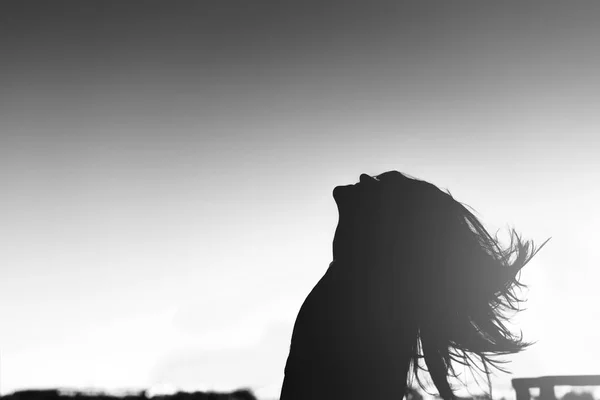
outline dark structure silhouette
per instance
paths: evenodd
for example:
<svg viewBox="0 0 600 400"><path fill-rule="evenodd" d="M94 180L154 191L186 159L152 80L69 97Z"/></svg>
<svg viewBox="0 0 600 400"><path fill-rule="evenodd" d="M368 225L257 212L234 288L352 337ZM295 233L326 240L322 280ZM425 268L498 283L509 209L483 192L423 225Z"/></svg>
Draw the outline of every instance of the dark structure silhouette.
<svg viewBox="0 0 600 400"><path fill-rule="evenodd" d="M567 393L560 399L563 400L595 400L593 394L589 392L574 392L572 391Z"/></svg>
<svg viewBox="0 0 600 400"><path fill-rule="evenodd" d="M519 271L537 252L533 242L525 241L511 228L511 244L506 248L501 247L496 236L492 236L468 208L432 184L395 171L389 171L373 177L362 173L359 184L335 187L333 195L338 207L339 219L333 243L333 259L324 275L309 294L299 311L294 327L280 400L402 399L412 378L425 388L418 371L426 369L442 398L456 398L449 382L449 377L458 377L452 363L460 363L474 370L479 369L489 382L490 366L503 370L500 364L507 361L495 357L518 352L530 345L504 326L511 314L519 310L520 299L514 289L524 286L519 281Z"/></svg>
<svg viewBox="0 0 600 400"><path fill-rule="evenodd" d="M540 388L540 393L539 400L556 400L554 386L600 386L600 375L571 375L563 376L559 375L557 376L545 376L533 378L518 378L512 379L513 388L515 389L517 400L531 400L530 388ZM570 392L564 395L562 400L573 400L587 398L592 395L588 393L582 393Z"/></svg>

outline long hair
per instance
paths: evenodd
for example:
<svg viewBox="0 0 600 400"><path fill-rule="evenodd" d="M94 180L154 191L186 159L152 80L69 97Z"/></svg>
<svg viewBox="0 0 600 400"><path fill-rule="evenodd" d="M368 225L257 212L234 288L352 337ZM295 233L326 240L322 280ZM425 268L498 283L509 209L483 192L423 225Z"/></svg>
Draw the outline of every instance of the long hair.
<svg viewBox="0 0 600 400"><path fill-rule="evenodd" d="M534 242L524 240L514 229L510 229L510 244L503 248L497 235L492 236L468 207L454 199L449 191L444 192L428 182L410 178L419 189L417 210L412 217L418 227L410 232L414 237L418 272L412 271L421 283L416 285L413 294L413 304L420 304L416 317L418 327L411 355L411 365L414 377L421 388L428 391L419 375L421 371L427 370L441 397L447 400L457 398L449 382L449 378L460 380L456 365L461 365L470 370L474 377L484 374L491 397L491 368L508 372L502 365L508 361L497 357L521 352L533 343L524 341L521 333L515 335L506 325L515 314L521 310L520 306L525 300L518 294L519 290L526 287L520 280L520 271L549 240L536 249Z"/></svg>

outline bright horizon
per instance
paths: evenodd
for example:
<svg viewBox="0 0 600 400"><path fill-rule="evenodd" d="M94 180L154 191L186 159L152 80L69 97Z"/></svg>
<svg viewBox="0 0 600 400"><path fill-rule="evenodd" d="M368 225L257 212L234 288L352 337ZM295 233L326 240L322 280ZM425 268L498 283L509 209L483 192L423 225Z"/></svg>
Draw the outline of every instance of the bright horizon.
<svg viewBox="0 0 600 400"><path fill-rule="evenodd" d="M151 388L157 386L226 390L248 386L263 399L278 396L293 323L301 303L331 262L331 246L338 215L331 193L335 186L357 182L359 175L397 170L447 189L458 200L473 207L491 232L511 226L538 245L553 238L522 272L523 281L529 285L527 309L516 320L526 340L538 340L531 349L510 358L512 374L493 378L496 390L510 392L511 377L600 373L598 286L600 278L595 249L598 236L600 193L600 112L600 52L598 48L600 4L548 2L481 4L458 2L436 7L382 2L376 6L303 5L183 6L84 3L75 7L59 1L29 8L11 4L2 14L0 45L6 60L0 68L0 171L2 222L0 226L0 381L2 394L18 389L44 387Z"/></svg>

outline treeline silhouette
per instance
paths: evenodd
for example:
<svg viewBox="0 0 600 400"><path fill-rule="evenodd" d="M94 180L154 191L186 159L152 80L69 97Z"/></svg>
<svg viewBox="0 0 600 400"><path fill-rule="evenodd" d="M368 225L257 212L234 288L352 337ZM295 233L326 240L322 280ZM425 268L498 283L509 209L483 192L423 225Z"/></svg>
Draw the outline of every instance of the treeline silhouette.
<svg viewBox="0 0 600 400"><path fill-rule="evenodd" d="M242 389L231 392L204 392L200 391L190 392L178 392L173 394L148 396L147 391L142 391L135 394L128 394L120 396L103 393L88 393L82 392L68 393L55 389L50 390L26 390L18 391L8 395L0 396L0 400L150 400L148 399L157 400L258 400L250 389Z"/></svg>

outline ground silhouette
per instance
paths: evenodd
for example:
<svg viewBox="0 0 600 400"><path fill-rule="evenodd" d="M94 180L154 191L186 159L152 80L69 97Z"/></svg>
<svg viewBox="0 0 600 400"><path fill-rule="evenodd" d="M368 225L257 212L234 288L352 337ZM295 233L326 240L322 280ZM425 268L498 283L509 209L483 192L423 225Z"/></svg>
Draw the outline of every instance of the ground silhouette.
<svg viewBox="0 0 600 400"><path fill-rule="evenodd" d="M300 309L293 329L280 400L402 399L413 377L424 388L418 372L426 368L441 398L456 399L448 378L457 377L452 364L461 363L475 371L479 368L489 384L489 367L503 370L499 356L517 353L531 344L507 329L505 323L522 302L515 290L523 286L519 279L519 271L537 252L532 241L523 241L514 229L510 230L511 243L503 248L496 236L491 236L475 215L464 205L432 184L396 171L389 171L374 177L362 173L358 184L337 187L332 191L340 215L333 242L333 259L324 275L308 295Z"/></svg>
<svg viewBox="0 0 600 400"><path fill-rule="evenodd" d="M28 390L18 391L11 394L0 397L3 400L147 400L151 399L156 400L258 400L251 391L247 389L242 389L231 392L226 392L222 393L216 392L204 392L200 391L192 392L178 392L174 394L166 395L159 395L148 397L145 391L134 394L119 396L101 393L92 393L78 392L68 393L55 389L48 390Z"/></svg>

